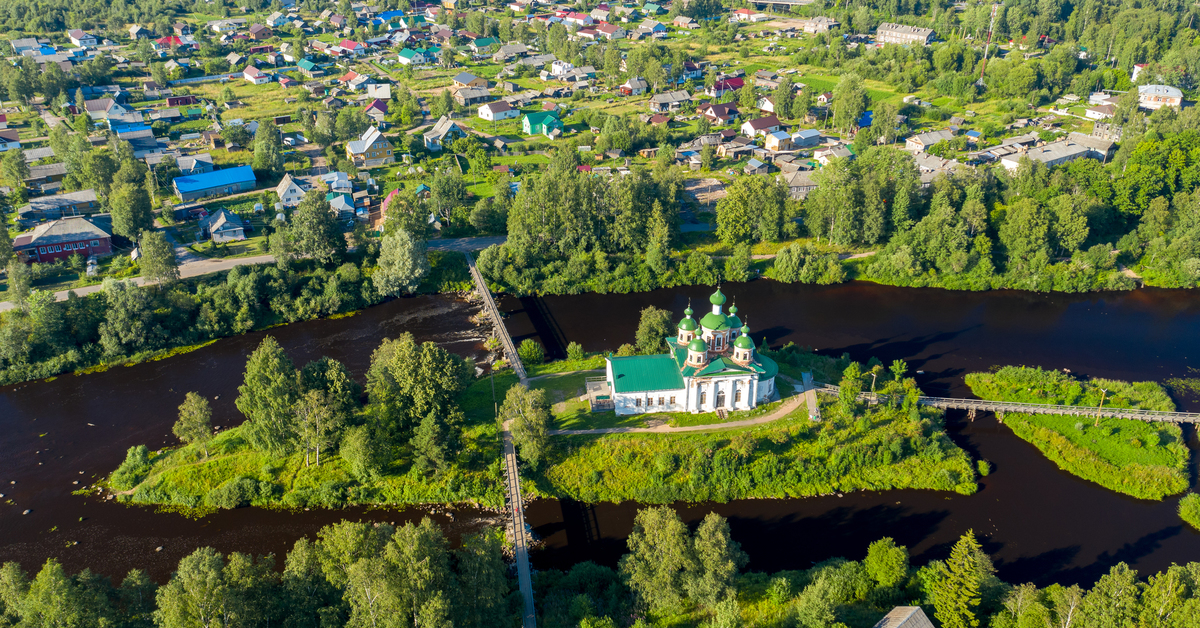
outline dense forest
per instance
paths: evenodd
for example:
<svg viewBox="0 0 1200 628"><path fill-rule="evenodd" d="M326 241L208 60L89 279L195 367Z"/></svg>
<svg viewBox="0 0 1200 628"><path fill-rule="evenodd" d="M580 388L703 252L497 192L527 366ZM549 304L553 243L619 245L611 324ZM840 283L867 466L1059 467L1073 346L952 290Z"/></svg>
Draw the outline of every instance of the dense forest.
<svg viewBox="0 0 1200 628"><path fill-rule="evenodd" d="M614 568L583 561L566 571L537 570L533 583L539 625L549 628L618 628L623 626L869 628L895 605L917 605L944 628L1016 628L1054 626L1060 628L1185 628L1200 623L1200 563L1173 566L1144 580L1124 563L1117 564L1092 586L1008 584L998 578L993 563L971 530L966 531L943 559L912 566L907 548L886 537L870 544L856 561L834 557L802 570L767 573L745 570L754 563L734 539L730 524L713 512L691 527L670 508L639 510L627 542L628 551ZM0 566L0 626L90 626L182 628L200 626L263 627L271 626L330 627L516 628L524 606L505 558L503 536L495 528L464 537L455 548L429 519L397 526L346 521L325 527L313 539L301 538L280 562L273 555L223 554L206 546L181 559L171 577L161 585L136 568L117 584L88 570L71 575L51 558L32 577L14 562Z"/></svg>

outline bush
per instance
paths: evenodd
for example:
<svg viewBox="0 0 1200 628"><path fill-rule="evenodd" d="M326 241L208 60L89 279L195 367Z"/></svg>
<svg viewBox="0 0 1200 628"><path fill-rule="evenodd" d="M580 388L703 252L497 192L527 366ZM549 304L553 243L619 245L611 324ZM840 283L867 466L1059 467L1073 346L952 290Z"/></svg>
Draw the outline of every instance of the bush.
<svg viewBox="0 0 1200 628"><path fill-rule="evenodd" d="M1180 517L1194 528L1200 530L1200 495L1193 493L1189 493L1180 500L1178 508L1178 513Z"/></svg>
<svg viewBox="0 0 1200 628"><path fill-rule="evenodd" d="M545 355L544 350L540 343L532 339L527 339L522 342L518 348L518 354L523 363L527 366L532 366L542 364L545 359Z"/></svg>
<svg viewBox="0 0 1200 628"><path fill-rule="evenodd" d="M989 475L991 470L990 464L984 460L978 460L977 463L978 471L981 477L985 477Z"/></svg>
<svg viewBox="0 0 1200 628"><path fill-rule="evenodd" d="M582 347L579 343L573 341L567 345L567 354L568 360L576 362L582 361L587 357Z"/></svg>
<svg viewBox="0 0 1200 628"><path fill-rule="evenodd" d="M148 449L144 444L129 448L126 458L112 476L110 483L112 488L122 491L131 489L140 483L150 471L150 463Z"/></svg>
<svg viewBox="0 0 1200 628"><path fill-rule="evenodd" d="M245 476L240 476L221 485L209 491L205 497L205 504L209 506L226 509L232 509L247 506L259 495L259 484L256 479Z"/></svg>
<svg viewBox="0 0 1200 628"><path fill-rule="evenodd" d="M347 464L352 475L361 482L368 482L377 478L381 471L379 447L367 426L356 426L348 430L343 438L340 450L340 455Z"/></svg>

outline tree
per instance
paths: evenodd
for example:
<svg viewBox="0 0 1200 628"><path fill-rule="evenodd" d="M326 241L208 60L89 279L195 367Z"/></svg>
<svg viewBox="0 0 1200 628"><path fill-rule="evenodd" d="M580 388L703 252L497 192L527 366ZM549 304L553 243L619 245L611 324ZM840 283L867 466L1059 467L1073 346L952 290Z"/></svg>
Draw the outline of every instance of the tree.
<svg viewBox="0 0 1200 628"><path fill-rule="evenodd" d="M139 183L120 183L113 185L108 196L108 203L112 216L113 231L117 234L133 240L144 231L153 229L153 222L152 203L144 184Z"/></svg>
<svg viewBox="0 0 1200 628"><path fill-rule="evenodd" d="M56 559L48 559L32 582L20 605L20 612L25 621L22 625L41 626L80 626L87 625L89 610L81 590L64 571Z"/></svg>
<svg viewBox="0 0 1200 628"><path fill-rule="evenodd" d="M738 572L748 561L746 554L740 549L740 545L731 539L728 521L716 513L710 512L701 523L692 540L692 548L694 559L686 585L689 597L702 605L713 607L734 593L734 581Z"/></svg>
<svg viewBox="0 0 1200 628"><path fill-rule="evenodd" d="M167 240L165 233L155 230L142 231L142 238L140 243L141 255L139 263L144 279L162 284L172 282L180 279L180 271L175 249Z"/></svg>
<svg viewBox="0 0 1200 628"><path fill-rule="evenodd" d="M331 446L333 438L341 418L332 408L327 395L321 390L314 389L306 392L299 398L293 408L296 430L305 452L305 466L308 467L310 462L310 453L315 453L315 464L319 466L321 449Z"/></svg>
<svg viewBox="0 0 1200 628"><path fill-rule="evenodd" d="M209 547L204 547L181 559L177 568L169 582L158 590L157 597L159 619L162 626L225 626L226 605L230 591L224 576L224 561L221 555Z"/></svg>
<svg viewBox="0 0 1200 628"><path fill-rule="evenodd" d="M386 339L373 354L367 377L367 389L370 402L368 407L376 437L405 438L426 416L435 411L444 419L449 427L455 428L459 420L458 397L472 377L473 365L432 342L418 344L410 333L404 333L397 340Z"/></svg>
<svg viewBox="0 0 1200 628"><path fill-rule="evenodd" d="M138 351L154 344L160 339L162 332L160 327L152 326L153 320L152 303L147 291L130 281L120 281L109 277L104 280L103 287L106 308L103 321L99 326L101 344L109 356L117 356Z"/></svg>
<svg viewBox="0 0 1200 628"><path fill-rule="evenodd" d="M665 338L675 336L675 328L671 320L671 312L653 306L649 306L641 311L641 316L636 336L636 345L639 351L644 354L651 354L660 353L666 350Z"/></svg>
<svg viewBox="0 0 1200 628"><path fill-rule="evenodd" d="M795 96L791 77L785 76L780 81L772 95L772 99L774 106L774 112L779 119L790 119L794 117L792 106Z"/></svg>
<svg viewBox="0 0 1200 628"><path fill-rule="evenodd" d="M436 411L431 411L419 424L410 442L414 452L413 467L418 473L424 474L431 472L439 474L448 467L450 460L447 444L447 430L443 421Z"/></svg>
<svg viewBox="0 0 1200 628"><path fill-rule="evenodd" d="M524 365L531 366L543 363L545 359L544 350L540 343L532 339L524 339L518 349L518 356Z"/></svg>
<svg viewBox="0 0 1200 628"><path fill-rule="evenodd" d="M0 162L0 179L15 191L23 191L25 187L25 181L29 176L29 167L26 161L24 150L18 149L6 151Z"/></svg>
<svg viewBox="0 0 1200 628"><path fill-rule="evenodd" d="M254 155L252 168L256 171L277 175L281 174L284 169L284 155L281 132L272 119L265 119L260 122L260 126L254 136Z"/></svg>
<svg viewBox="0 0 1200 628"><path fill-rule="evenodd" d="M291 360L272 336L266 336L250 357L244 375L244 384L239 387L239 395L235 402L236 407L248 419L247 439L254 448L276 454L288 453L292 448L296 434L292 419L293 407L299 396L297 372Z"/></svg>
<svg viewBox="0 0 1200 628"><path fill-rule="evenodd" d="M188 392L183 403L179 407L179 417L173 428L173 432L180 441L189 444L196 444L202 447L206 459L207 457L207 443L212 439L211 410L206 398L194 392Z"/></svg>
<svg viewBox="0 0 1200 628"><path fill-rule="evenodd" d="M1134 624L1141 611L1140 591L1141 587L1137 579L1137 572L1123 562L1112 567L1109 572L1102 577L1082 599L1079 618L1080 625L1090 628L1120 628Z"/></svg>
<svg viewBox="0 0 1200 628"><path fill-rule="evenodd" d="M345 107L338 112L335 126L338 139L348 141L360 138L371 125L370 121L362 107Z"/></svg>
<svg viewBox="0 0 1200 628"><path fill-rule="evenodd" d="M975 612L981 601L980 590L980 581L975 554L982 551L972 531L968 530L953 547L949 560L943 563L938 563L931 596L935 607L935 616L944 628L976 628L980 624Z"/></svg>
<svg viewBox="0 0 1200 628"><path fill-rule="evenodd" d="M552 421L549 404L545 397L545 391L540 389L529 389L522 385L515 385L509 389L499 411L499 420L502 425L508 425L514 445L522 459L532 468L536 469L549 450L549 426Z"/></svg>
<svg viewBox="0 0 1200 628"><path fill-rule="evenodd" d="M373 437L368 426L362 425L349 428L343 436L339 452L340 456L347 464L352 475L361 482L365 483L376 479L382 473L382 465L383 453L378 445L378 441Z"/></svg>
<svg viewBox="0 0 1200 628"><path fill-rule="evenodd" d="M842 75L833 91L832 107L834 111L833 126L841 130L847 131L855 127L870 103L868 95L859 75L852 73Z"/></svg>
<svg viewBox="0 0 1200 628"><path fill-rule="evenodd" d="M852 362L844 371L840 385L839 400L844 413L848 415L853 412L857 405L857 396L863 390L861 365L856 362Z"/></svg>
<svg viewBox="0 0 1200 628"><path fill-rule="evenodd" d="M503 560L503 537L492 531L486 531L481 533L463 537L461 547L453 552L458 566L454 589L455 625L459 628L489 628L495 624L494 618L502 611L509 589L507 577L507 566Z"/></svg>
<svg viewBox="0 0 1200 628"><path fill-rule="evenodd" d="M740 244L734 247L734 254L727 259L725 265L724 277L726 281L743 282L747 281L751 278L752 251L749 244Z"/></svg>
<svg viewBox="0 0 1200 628"><path fill-rule="evenodd" d="M766 177L739 177L727 189L727 195L719 201L716 208L717 220L717 236L724 243L732 245L760 241L777 241L782 238L788 193L787 187Z"/></svg>
<svg viewBox="0 0 1200 628"><path fill-rule="evenodd" d="M868 575L883 588L894 588L902 584L907 576L909 560L907 548L903 546L897 546L891 537L885 537L869 545L867 556L863 563Z"/></svg>
<svg viewBox="0 0 1200 628"><path fill-rule="evenodd" d="M377 291L384 296L397 296L415 291L424 277L428 274L430 267L424 241L417 238L405 229L400 229L382 238L377 270L372 274L372 280Z"/></svg>
<svg viewBox="0 0 1200 628"><path fill-rule="evenodd" d="M293 214L291 225L289 230L296 250L299 254L309 256L323 263L327 263L345 253L346 243L341 230L323 193L317 190L312 190L307 193Z"/></svg>
<svg viewBox="0 0 1200 628"><path fill-rule="evenodd" d="M743 86L739 92L739 106L741 110L748 113L758 109L758 105L759 97L752 82L747 81Z"/></svg>
<svg viewBox="0 0 1200 628"><path fill-rule="evenodd" d="M8 284L7 288L14 303L21 306L25 304L30 294L32 279L32 272L28 264L14 257L7 263L6 276ZM7 232L7 226L0 227Z"/></svg>
<svg viewBox="0 0 1200 628"><path fill-rule="evenodd" d="M696 571L686 526L675 511L665 506L640 509L635 518L634 527L626 542L630 552L621 558L619 570L623 579L640 601L652 611L658 613L671 612L681 608L685 576Z"/></svg>

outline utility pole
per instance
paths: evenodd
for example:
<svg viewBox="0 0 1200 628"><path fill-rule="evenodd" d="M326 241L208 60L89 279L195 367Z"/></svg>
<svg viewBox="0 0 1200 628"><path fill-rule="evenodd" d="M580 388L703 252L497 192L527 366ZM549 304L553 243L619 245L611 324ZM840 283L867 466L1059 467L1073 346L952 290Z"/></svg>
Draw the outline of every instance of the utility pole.
<svg viewBox="0 0 1200 628"><path fill-rule="evenodd" d="M1097 427L1099 426L1100 417L1100 413L1103 408L1103 404L1105 400L1107 391L1106 389L1102 389L1102 398L1098 410L1098 412L1094 426Z"/></svg>

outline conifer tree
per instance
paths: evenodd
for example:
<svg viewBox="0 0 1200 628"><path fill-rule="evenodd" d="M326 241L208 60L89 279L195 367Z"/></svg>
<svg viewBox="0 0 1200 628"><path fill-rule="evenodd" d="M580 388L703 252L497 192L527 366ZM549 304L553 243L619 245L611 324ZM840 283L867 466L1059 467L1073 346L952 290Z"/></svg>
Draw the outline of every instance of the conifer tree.
<svg viewBox="0 0 1200 628"><path fill-rule="evenodd" d="M982 550L974 535L973 530L968 530L953 547L950 558L937 566L937 577L933 584L932 596L935 608L935 615L943 628L977 628L980 624L975 612L981 601L980 588L980 575L978 571L976 555Z"/></svg>

